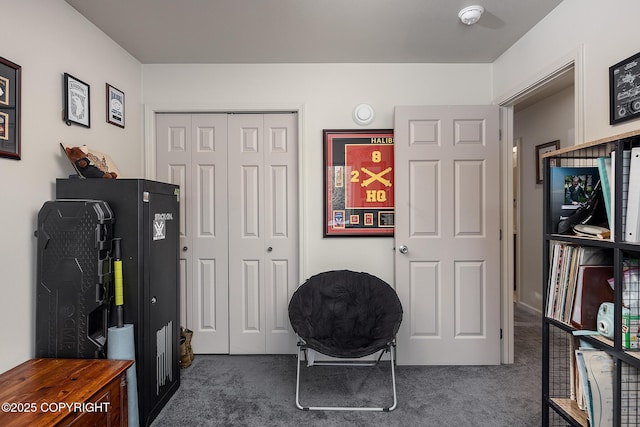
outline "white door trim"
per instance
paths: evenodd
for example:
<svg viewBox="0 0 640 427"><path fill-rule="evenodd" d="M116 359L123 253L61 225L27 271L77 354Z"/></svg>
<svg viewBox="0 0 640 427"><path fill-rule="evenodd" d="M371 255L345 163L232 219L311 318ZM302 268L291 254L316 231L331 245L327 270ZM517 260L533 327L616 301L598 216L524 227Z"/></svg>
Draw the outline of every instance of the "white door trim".
<svg viewBox="0 0 640 427"><path fill-rule="evenodd" d="M501 364L512 364L514 360L514 310L513 303L514 269L513 261L514 251L514 245L512 236L513 226L513 196L514 192L513 183L512 161L513 109L500 107L501 127L501 178L501 192L502 196L501 207L502 222L501 227L502 232L501 253L501 327L502 337Z"/></svg>
<svg viewBox="0 0 640 427"><path fill-rule="evenodd" d="M143 121L144 141L142 163L145 179L156 180L157 176L155 160L156 156L156 123L155 119L156 113L237 113L256 112L265 114L279 112L296 112L298 119L298 164L299 176L298 199L299 218L298 227L298 243L299 275L298 282L301 283L307 276L307 263L304 253L305 243L305 221L307 209L303 195L303 190L306 186L305 177L301 172L304 164L305 128L305 103L283 104L279 103L255 105L245 104L238 105L210 104L189 104L159 103L157 104L143 104Z"/></svg>
<svg viewBox="0 0 640 427"><path fill-rule="evenodd" d="M574 50L550 63L520 85L499 97L494 99L493 104L501 106L502 127L502 171L511 171L513 132L513 106L547 84L571 71L574 73L574 121L575 143L578 144L584 141L584 45L580 45ZM514 191L511 173L503 173L501 185L502 197L502 228L503 232L502 251L502 316L501 326L503 334L502 345L502 363L513 363L514 359L513 338L513 292L514 270L513 266L514 246L510 235L513 228L513 197Z"/></svg>
<svg viewBox="0 0 640 427"><path fill-rule="evenodd" d="M575 143L578 144L584 142L584 128L585 124L584 115L584 45L580 45L575 49L563 56L550 63L520 85L499 97L494 99L493 103L502 107L512 108L517 103L525 99L539 89L569 72L574 72L575 102L574 109Z"/></svg>

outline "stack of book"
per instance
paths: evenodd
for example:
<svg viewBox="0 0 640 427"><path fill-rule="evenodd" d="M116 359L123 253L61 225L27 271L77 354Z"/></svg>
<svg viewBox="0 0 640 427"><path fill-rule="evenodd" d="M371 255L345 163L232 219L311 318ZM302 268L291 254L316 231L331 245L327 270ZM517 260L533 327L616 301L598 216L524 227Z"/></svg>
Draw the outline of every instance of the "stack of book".
<svg viewBox="0 0 640 427"><path fill-rule="evenodd" d="M612 265L611 252L600 248L579 246L560 242L552 242L548 291L545 316L581 329L596 330L597 313L601 303L613 301L613 290L608 281L614 274Z"/></svg>
<svg viewBox="0 0 640 427"><path fill-rule="evenodd" d="M614 398L613 385L615 365L612 357L604 351L593 348L580 340L579 348L573 352L571 378L571 398L575 400L579 408L586 412L591 427L614 426L613 418ZM638 394L640 387L640 371L635 367L622 362L620 373L621 388L620 392L621 412L619 425L626 427L636 426L640 415L640 409L637 404Z"/></svg>
<svg viewBox="0 0 640 427"><path fill-rule="evenodd" d="M574 387L576 394L576 401L579 407L586 411L590 426L595 427L613 426L613 387L614 363L613 358L604 351L583 346L575 352L575 364L577 373L575 377L576 383Z"/></svg>

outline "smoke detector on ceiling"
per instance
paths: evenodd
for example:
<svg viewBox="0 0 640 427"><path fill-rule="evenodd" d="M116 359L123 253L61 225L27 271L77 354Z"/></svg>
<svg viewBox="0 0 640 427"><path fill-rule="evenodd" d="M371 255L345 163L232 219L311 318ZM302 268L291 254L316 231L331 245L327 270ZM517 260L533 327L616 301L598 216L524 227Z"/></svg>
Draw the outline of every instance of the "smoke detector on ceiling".
<svg viewBox="0 0 640 427"><path fill-rule="evenodd" d="M480 18L484 11L483 7L478 5L474 5L465 8L460 11L458 15L460 19L464 24L468 25L472 25L476 23Z"/></svg>

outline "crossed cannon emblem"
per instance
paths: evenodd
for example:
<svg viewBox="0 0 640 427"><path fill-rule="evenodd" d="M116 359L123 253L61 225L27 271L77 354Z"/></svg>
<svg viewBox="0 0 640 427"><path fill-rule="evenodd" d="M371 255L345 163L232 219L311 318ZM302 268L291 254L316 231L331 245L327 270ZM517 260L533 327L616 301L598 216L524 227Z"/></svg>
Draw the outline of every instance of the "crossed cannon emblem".
<svg viewBox="0 0 640 427"><path fill-rule="evenodd" d="M377 174L368 170L367 168L361 167L361 171L365 173L370 177L363 181L362 180L361 186L366 187L370 184L376 181L380 182L387 187L391 187L393 182L383 177L392 170L392 167L389 167L378 173Z"/></svg>

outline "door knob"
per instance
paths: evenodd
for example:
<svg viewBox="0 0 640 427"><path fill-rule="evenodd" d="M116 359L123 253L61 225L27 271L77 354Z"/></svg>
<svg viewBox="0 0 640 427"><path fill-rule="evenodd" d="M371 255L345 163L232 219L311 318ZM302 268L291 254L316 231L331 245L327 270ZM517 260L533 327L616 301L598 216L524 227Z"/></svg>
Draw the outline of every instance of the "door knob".
<svg viewBox="0 0 640 427"><path fill-rule="evenodd" d="M182 247L183 252L184 252L188 251L188 247L187 246L183 246L183 249Z"/></svg>
<svg viewBox="0 0 640 427"><path fill-rule="evenodd" d="M267 252L272 252L273 250L273 248L272 247L268 247L267 250Z"/></svg>
<svg viewBox="0 0 640 427"><path fill-rule="evenodd" d="M399 252L402 254L407 254L408 252L408 247L405 245L403 245L399 247Z"/></svg>

